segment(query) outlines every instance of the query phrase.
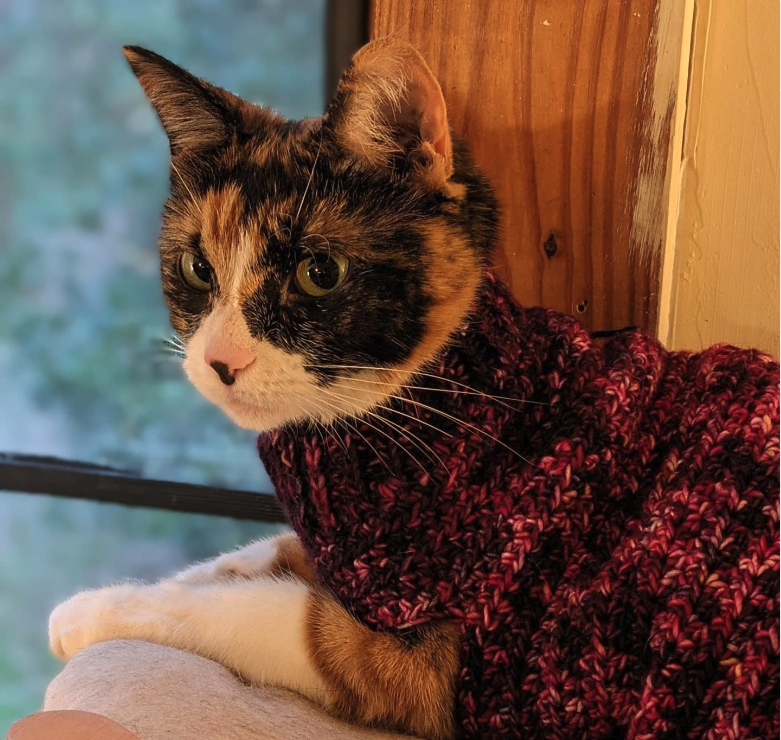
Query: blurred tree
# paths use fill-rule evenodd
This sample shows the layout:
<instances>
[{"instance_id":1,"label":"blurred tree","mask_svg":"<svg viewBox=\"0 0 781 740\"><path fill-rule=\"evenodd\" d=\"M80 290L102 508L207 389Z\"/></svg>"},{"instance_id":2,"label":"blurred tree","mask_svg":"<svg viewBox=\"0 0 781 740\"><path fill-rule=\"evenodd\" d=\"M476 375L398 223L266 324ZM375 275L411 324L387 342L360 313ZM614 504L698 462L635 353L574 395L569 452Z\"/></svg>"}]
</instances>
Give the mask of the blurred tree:
<instances>
[{"instance_id":1,"label":"blurred tree","mask_svg":"<svg viewBox=\"0 0 781 740\"><path fill-rule=\"evenodd\" d=\"M133 469L155 477L263 490L270 487L255 454L253 435L238 430L190 387L174 360L162 353L159 340L170 332L159 283L156 250L159 214L167 190L168 144L155 115L126 64L120 48L129 43L146 46L250 100L276 108L293 119L322 112L324 0L6 0L0 4L0 278L0 449L62 456ZM268 531L263 526L218 519L6 494L0 499L0 733L11 720L38 707L56 665L48 655L45 628L49 608L78 588L128 577L154 577Z\"/></svg>"}]
</instances>

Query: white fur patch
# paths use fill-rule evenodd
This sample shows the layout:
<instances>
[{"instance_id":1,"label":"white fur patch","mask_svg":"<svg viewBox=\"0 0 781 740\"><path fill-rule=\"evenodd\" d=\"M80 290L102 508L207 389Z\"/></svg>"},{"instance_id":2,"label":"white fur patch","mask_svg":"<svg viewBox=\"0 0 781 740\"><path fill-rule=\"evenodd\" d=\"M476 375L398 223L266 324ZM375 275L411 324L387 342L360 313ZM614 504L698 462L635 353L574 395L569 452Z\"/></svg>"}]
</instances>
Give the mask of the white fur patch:
<instances>
[{"instance_id":1,"label":"white fur patch","mask_svg":"<svg viewBox=\"0 0 781 740\"><path fill-rule=\"evenodd\" d=\"M268 573L276 561L279 545L279 537L274 537L258 540L238 549L223 554L216 558L195 564L174 576L172 580L182 583L199 584L211 583L226 578L251 578Z\"/></svg>"},{"instance_id":2,"label":"white fur patch","mask_svg":"<svg viewBox=\"0 0 781 740\"><path fill-rule=\"evenodd\" d=\"M239 372L233 386L224 385L215 372L204 360L204 350L211 331L230 331L222 324L212 321L213 313L201 326L186 345L186 355L183 365L188 378L203 396L218 406L239 426L257 431L267 431L296 421L313 420L328 424L338 417L351 417L358 416L385 400L395 390L384 385L375 386L370 383L345 381L351 388L321 389L313 375L305 370L305 360L301 355L288 353L265 341L253 341L252 350L255 359L250 366ZM368 380L377 381L378 373L368 370L353 376L361 381ZM236 308L230 323L245 321Z\"/></svg>"},{"instance_id":3,"label":"white fur patch","mask_svg":"<svg viewBox=\"0 0 781 740\"><path fill-rule=\"evenodd\" d=\"M208 316L186 344L186 355L183 366L188 378L202 395L218 406L239 426L257 431L267 431L296 421L313 420L326 424L338 417L352 417L359 416L382 402L397 389L384 383L377 385L367 381L379 381L377 372L369 370L349 374L355 381L338 381L340 387L325 389L319 387L313 375L305 369L306 360L302 355L290 353L276 347L267 341L252 339L239 307L223 303ZM251 365L239 372L233 385L225 386L215 372L204 360L204 352L208 342L218 333L250 350L255 358Z\"/></svg>"},{"instance_id":4,"label":"white fur patch","mask_svg":"<svg viewBox=\"0 0 781 740\"><path fill-rule=\"evenodd\" d=\"M169 581L154 585L124 584L78 594L57 607L49 619L50 648L59 658L68 659L88 645L116 639L137 639L187 650L217 661L252 681L286 687L322 703L327 688L310 660L307 638L307 616L310 591L308 585L296 579L261 578L245 581L222 582L195 586Z\"/></svg>"}]
</instances>

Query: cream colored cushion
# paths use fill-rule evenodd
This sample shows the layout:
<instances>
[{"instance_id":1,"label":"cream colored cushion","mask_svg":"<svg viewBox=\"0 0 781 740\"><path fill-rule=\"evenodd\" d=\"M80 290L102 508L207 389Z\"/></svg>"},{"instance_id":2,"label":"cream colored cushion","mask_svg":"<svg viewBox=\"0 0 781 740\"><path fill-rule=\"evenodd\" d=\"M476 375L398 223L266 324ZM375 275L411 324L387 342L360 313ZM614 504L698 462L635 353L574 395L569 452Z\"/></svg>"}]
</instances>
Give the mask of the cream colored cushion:
<instances>
[{"instance_id":1,"label":"cream colored cushion","mask_svg":"<svg viewBox=\"0 0 781 740\"><path fill-rule=\"evenodd\" d=\"M377 732L353 726L332 718L304 699L284 690L244 685L234 674L212 661L179 650L138 641L116 641L95 645L77 654L49 686L43 708L47 710L70 709L94 712L110 718L137 735L140 740L313 740L401 740L402 736Z\"/></svg>"}]
</instances>

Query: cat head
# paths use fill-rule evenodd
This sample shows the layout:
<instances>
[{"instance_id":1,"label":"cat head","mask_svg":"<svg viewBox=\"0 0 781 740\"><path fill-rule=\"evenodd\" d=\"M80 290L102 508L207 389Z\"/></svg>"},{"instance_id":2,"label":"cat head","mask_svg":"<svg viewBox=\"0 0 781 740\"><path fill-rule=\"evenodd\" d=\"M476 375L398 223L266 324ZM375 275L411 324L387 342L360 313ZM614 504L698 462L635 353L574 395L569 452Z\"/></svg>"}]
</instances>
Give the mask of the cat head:
<instances>
[{"instance_id":1,"label":"cat head","mask_svg":"<svg viewBox=\"0 0 781 740\"><path fill-rule=\"evenodd\" d=\"M160 245L163 286L173 325L185 348L184 368L193 385L241 426L261 431L304 420L325 422L360 414L385 401L441 350L468 313L496 236L496 203L489 185L476 168L462 142L451 133L440 87L419 52L396 39L370 42L355 55L323 117L292 122L199 79L155 53L134 46L124 49L130 65L158 114L169 139L171 152L171 192L164 210Z\"/></svg>"}]
</instances>

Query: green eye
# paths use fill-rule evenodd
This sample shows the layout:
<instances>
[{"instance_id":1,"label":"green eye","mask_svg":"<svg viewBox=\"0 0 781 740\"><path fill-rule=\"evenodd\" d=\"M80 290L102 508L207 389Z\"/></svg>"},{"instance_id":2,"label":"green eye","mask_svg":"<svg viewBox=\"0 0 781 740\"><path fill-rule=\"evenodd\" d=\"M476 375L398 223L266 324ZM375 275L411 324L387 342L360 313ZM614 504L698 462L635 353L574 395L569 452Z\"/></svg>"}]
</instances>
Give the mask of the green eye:
<instances>
[{"instance_id":1,"label":"green eye","mask_svg":"<svg viewBox=\"0 0 781 740\"><path fill-rule=\"evenodd\" d=\"M196 290L204 292L209 291L212 286L212 269L207 261L191 253L187 252L182 254L180 261L180 267L182 276L185 282L191 287Z\"/></svg>"},{"instance_id":2,"label":"green eye","mask_svg":"<svg viewBox=\"0 0 781 740\"><path fill-rule=\"evenodd\" d=\"M296 281L299 288L305 293L311 296L320 297L331 292L341 285L347 273L348 263L343 257L335 254L330 255L322 254L308 257L299 262L296 269Z\"/></svg>"}]
</instances>

